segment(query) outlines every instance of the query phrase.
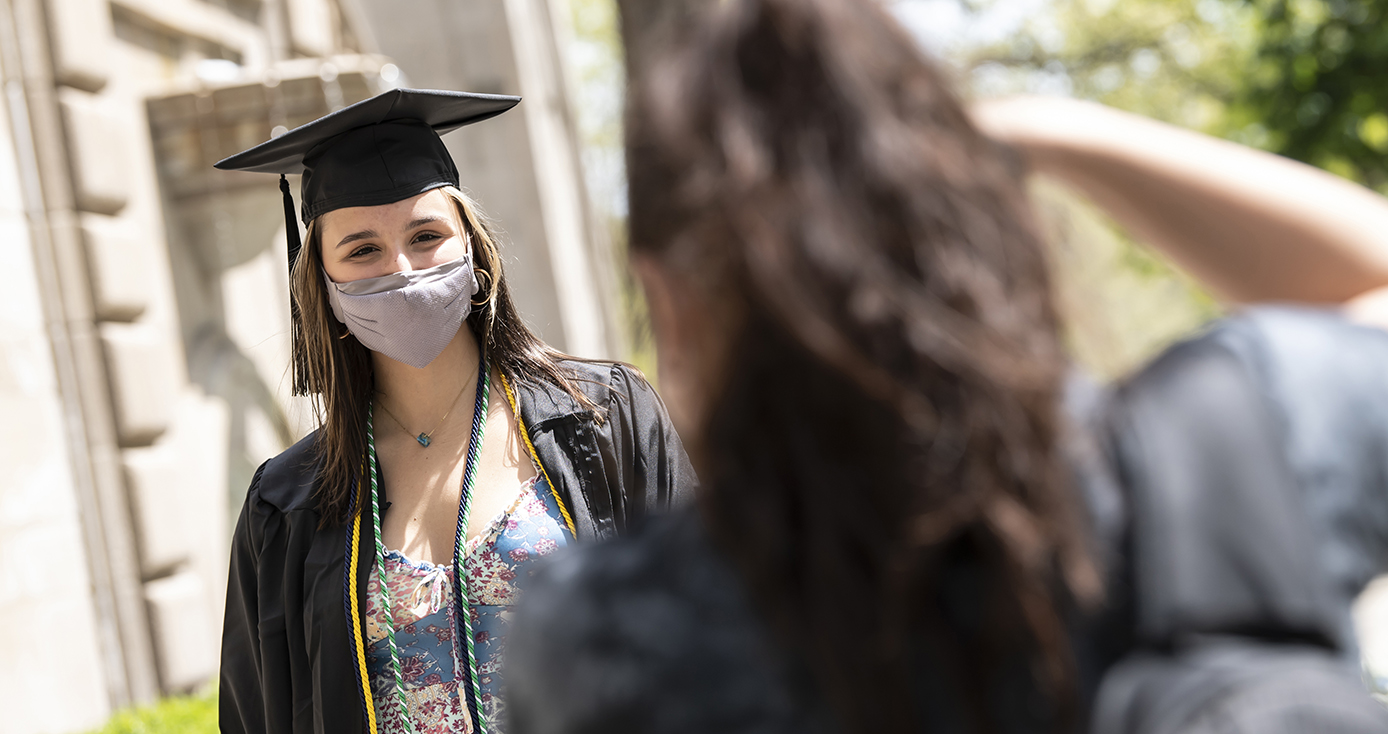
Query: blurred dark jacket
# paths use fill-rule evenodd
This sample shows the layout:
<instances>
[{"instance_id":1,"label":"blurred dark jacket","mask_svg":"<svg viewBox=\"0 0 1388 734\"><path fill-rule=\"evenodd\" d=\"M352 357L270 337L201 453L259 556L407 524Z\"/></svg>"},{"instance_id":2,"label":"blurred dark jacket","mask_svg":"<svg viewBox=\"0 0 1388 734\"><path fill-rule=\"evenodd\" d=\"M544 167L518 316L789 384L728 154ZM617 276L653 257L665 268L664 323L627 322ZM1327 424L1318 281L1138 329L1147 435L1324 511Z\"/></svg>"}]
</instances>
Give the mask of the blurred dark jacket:
<instances>
[{"instance_id":1,"label":"blurred dark jacket","mask_svg":"<svg viewBox=\"0 0 1388 734\"><path fill-rule=\"evenodd\" d=\"M1388 712L1370 699L1360 682L1349 604L1372 577L1388 569L1388 334L1342 321L1335 313L1297 308L1259 308L1227 320L1165 352L1142 370L1107 391L1076 379L1066 405L1073 427L1065 447L1091 518L1097 555L1107 578L1107 604L1099 613L1075 617L1073 638L1088 719L1079 728L1098 734L1388 732ZM512 734L836 731L831 714L804 672L771 644L730 567L706 539L692 511L653 523L637 536L558 558L528 591L516 620L507 660ZM1001 733L1055 731L1052 711L1019 661L1005 668L988 706ZM923 645L915 651L922 732L967 731L950 670Z\"/></svg>"},{"instance_id":2,"label":"blurred dark jacket","mask_svg":"<svg viewBox=\"0 0 1388 734\"><path fill-rule=\"evenodd\" d=\"M375 539L368 521L358 542L357 588L347 584L348 524L322 528L314 497L317 464L312 449L316 432L261 466L255 475L234 533L221 658L219 717L221 732L309 732L337 734L367 730L355 649L365 625L365 581L374 560ZM579 542L617 537L650 512L691 501L695 476L659 397L639 374L624 365L566 362L579 375L578 386L607 413L601 422L566 392L550 384L515 383L520 413L539 460L573 517ZM352 620L346 594L356 593L360 619Z\"/></svg>"}]
</instances>

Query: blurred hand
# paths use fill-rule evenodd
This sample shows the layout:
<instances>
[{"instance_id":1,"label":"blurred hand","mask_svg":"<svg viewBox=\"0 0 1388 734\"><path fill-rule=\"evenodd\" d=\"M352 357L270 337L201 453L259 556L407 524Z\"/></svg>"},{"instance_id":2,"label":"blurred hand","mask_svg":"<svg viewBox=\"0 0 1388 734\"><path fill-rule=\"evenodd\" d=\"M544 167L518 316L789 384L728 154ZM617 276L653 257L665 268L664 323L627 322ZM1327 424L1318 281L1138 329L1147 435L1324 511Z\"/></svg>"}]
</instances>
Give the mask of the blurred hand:
<instances>
[{"instance_id":1,"label":"blurred hand","mask_svg":"<svg viewBox=\"0 0 1388 734\"><path fill-rule=\"evenodd\" d=\"M1367 292L1347 302L1344 309L1345 315L1350 319L1359 323L1388 330L1388 285Z\"/></svg>"}]
</instances>

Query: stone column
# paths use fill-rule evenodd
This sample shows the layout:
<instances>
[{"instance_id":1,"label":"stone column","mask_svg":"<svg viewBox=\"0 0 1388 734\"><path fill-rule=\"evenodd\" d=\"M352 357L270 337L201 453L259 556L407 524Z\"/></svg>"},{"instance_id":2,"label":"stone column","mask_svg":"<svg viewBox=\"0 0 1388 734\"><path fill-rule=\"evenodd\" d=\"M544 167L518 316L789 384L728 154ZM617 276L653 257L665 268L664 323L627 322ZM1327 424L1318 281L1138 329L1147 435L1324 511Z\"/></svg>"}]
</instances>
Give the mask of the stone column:
<instances>
[{"instance_id":1,"label":"stone column","mask_svg":"<svg viewBox=\"0 0 1388 734\"><path fill-rule=\"evenodd\" d=\"M0 626L11 631L0 667L0 709L5 711L5 729L19 734L92 728L109 712L108 685L121 690L124 673L118 631L102 628L106 618L97 607L112 607L108 577L88 566L87 535L96 528L83 522L82 506L92 499L91 484L78 487L78 474L90 480L66 438L65 421L75 402L70 379L59 376L60 366L70 367L70 355L55 355L49 330L62 327L56 300L42 290L54 281L50 247L42 247L44 208L29 132L27 100L20 94L0 98L0 260L6 263L6 285L0 291L0 447L7 473L0 485ZM11 5L0 0L0 74L7 88L24 83ZM55 659L64 660L65 684L57 687L46 674Z\"/></svg>"},{"instance_id":2,"label":"stone column","mask_svg":"<svg viewBox=\"0 0 1388 734\"><path fill-rule=\"evenodd\" d=\"M122 479L116 424L106 372L106 355L87 268L85 228L89 217L107 217L123 208L126 200L108 173L85 165L81 155L101 152L103 130L120 124L98 100L109 78L102 63L110 36L110 14L103 0L14 0L0 6L10 117L36 278L63 414L60 431L35 436L60 443L66 449L73 493L81 522L85 567L72 568L78 578L89 577L97 632L92 644L107 691L106 702L119 704L153 697L157 687L134 542ZM44 713L34 700L19 701L17 711ZM62 547L48 547L26 556L38 560L45 551L60 552ZM43 640L24 634L15 638L17 644ZM54 23L57 18L81 18L80 23Z\"/></svg>"}]
</instances>

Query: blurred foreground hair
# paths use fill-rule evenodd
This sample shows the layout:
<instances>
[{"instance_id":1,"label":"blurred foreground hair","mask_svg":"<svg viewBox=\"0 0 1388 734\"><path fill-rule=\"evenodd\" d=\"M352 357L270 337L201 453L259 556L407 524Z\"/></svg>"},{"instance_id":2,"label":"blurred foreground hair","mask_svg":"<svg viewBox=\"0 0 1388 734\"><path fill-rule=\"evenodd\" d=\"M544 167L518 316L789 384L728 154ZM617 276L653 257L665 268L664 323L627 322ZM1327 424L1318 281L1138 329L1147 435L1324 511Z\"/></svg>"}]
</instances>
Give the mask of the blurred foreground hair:
<instances>
[{"instance_id":1,"label":"blurred foreground hair","mask_svg":"<svg viewBox=\"0 0 1388 734\"><path fill-rule=\"evenodd\" d=\"M1017 659L1047 694L1057 723L1073 702L1075 675L1064 619L1069 599L1097 597L1098 583L1057 443L1064 362L1046 262L1016 170L1005 154L976 130L941 75L875 0L743 0L719 4L712 18L660 62L633 93L628 122L631 247L704 290L731 342L701 434L702 510L713 537L735 565L782 646L805 665L849 732L904 732L917 728L918 655L934 656L947 675L939 685L962 694L975 731L997 728L994 693Z\"/></svg>"}]
</instances>

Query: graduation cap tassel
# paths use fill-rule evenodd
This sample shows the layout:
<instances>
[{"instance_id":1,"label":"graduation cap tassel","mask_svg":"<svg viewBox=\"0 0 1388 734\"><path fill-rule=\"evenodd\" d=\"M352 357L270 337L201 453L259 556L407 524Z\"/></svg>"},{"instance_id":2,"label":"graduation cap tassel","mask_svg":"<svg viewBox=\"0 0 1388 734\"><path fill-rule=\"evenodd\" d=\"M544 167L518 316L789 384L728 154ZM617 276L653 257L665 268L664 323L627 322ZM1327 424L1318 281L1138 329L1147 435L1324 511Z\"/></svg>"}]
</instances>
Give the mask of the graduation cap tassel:
<instances>
[{"instance_id":1,"label":"graduation cap tassel","mask_svg":"<svg viewBox=\"0 0 1388 734\"><path fill-rule=\"evenodd\" d=\"M288 262L291 273L301 247L294 202L286 176L281 173L279 183L283 200L288 246Z\"/></svg>"},{"instance_id":2,"label":"graduation cap tassel","mask_svg":"<svg viewBox=\"0 0 1388 734\"><path fill-rule=\"evenodd\" d=\"M292 394L297 396L309 394L308 381L307 356L304 346L302 322L297 303L293 296L293 289L291 285L290 292ZM293 276L293 269L301 248L301 242L295 210L294 202L286 176L281 173L279 184L283 199L288 250L288 265L291 284Z\"/></svg>"}]
</instances>

